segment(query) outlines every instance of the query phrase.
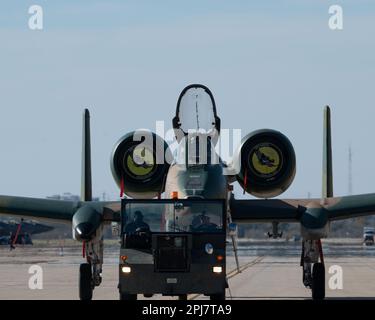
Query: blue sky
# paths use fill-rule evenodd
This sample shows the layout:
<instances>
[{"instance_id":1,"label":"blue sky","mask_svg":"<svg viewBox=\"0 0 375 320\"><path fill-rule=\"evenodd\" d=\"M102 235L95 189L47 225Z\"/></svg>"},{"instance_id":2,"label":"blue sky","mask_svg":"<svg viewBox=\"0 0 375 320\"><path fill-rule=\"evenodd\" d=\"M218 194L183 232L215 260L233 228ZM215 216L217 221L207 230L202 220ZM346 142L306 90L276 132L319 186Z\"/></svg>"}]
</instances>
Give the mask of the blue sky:
<instances>
[{"instance_id":1,"label":"blue sky","mask_svg":"<svg viewBox=\"0 0 375 320\"><path fill-rule=\"evenodd\" d=\"M81 116L83 108L89 106L92 116L93 180L95 195L105 191L113 200L119 195L109 170L109 157L114 144L120 136L136 128L155 128L155 120L164 120L170 126L179 92L189 83L203 83L213 91L223 128L241 128L243 133L266 127L280 130L289 137L295 148L297 159L297 175L294 183L282 197L320 196L321 186L322 128L323 105L329 104L332 108L333 126L335 194L344 195L348 190L348 144L353 148L353 189L354 193L375 192L374 148L375 80L375 3L370 1L199 1L3 1L0 13L0 119L0 142L2 153L0 159L0 193L39 197L67 191L80 193ZM28 7L37 3L44 8L44 31L28 30ZM328 28L328 7L333 4L342 5L344 13L344 30L334 32Z\"/></svg>"}]
</instances>

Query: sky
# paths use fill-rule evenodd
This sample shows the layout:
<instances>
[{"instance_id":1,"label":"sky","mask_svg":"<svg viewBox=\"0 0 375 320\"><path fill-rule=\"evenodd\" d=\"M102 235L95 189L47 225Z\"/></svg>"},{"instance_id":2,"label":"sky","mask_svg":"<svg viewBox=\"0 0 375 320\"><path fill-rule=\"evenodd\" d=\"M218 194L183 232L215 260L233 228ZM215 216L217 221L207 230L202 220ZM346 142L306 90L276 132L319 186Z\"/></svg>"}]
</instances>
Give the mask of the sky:
<instances>
[{"instance_id":1,"label":"sky","mask_svg":"<svg viewBox=\"0 0 375 320\"><path fill-rule=\"evenodd\" d=\"M373 142L375 135L374 117L375 113L375 2L368 0L329 1L295 0L244 1L205 0L175 1L106 1L6 0L0 4L0 194L39 197L66 192L80 193L82 111L87 106L91 113L93 178L93 194L100 197L104 191L110 199L118 199L119 191L111 175L109 161L115 141L128 132L141 127L155 130L155 121L166 121L166 129L170 128L178 96L184 87L192 83L203 83L213 92L223 128L242 130L242 135L260 128L276 129L287 135L296 150L297 172L293 185L280 197L319 197L321 192L323 106L329 104L332 110L334 195L348 194L348 147L353 151L353 194L375 192L375 150ZM330 5L340 5L343 10L343 30L331 30L328 26ZM43 8L43 30L29 30L29 7L36 4Z\"/></svg>"}]
</instances>

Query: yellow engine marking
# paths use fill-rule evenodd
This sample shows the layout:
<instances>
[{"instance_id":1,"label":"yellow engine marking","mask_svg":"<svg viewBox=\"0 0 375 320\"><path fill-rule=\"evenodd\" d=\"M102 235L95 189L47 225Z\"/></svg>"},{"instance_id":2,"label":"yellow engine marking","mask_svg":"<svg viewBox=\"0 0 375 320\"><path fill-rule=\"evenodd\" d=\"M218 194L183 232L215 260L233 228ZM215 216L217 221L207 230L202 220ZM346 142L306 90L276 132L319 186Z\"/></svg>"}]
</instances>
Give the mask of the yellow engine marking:
<instances>
[{"instance_id":1,"label":"yellow engine marking","mask_svg":"<svg viewBox=\"0 0 375 320\"><path fill-rule=\"evenodd\" d=\"M259 147L258 152L253 152L251 156L252 164L255 170L261 174L268 175L269 175L276 172L279 168L280 162L280 156L278 152L275 148L268 146L262 146L264 147ZM260 158L260 157L264 157L265 159L263 162Z\"/></svg>"},{"instance_id":2,"label":"yellow engine marking","mask_svg":"<svg viewBox=\"0 0 375 320\"><path fill-rule=\"evenodd\" d=\"M142 176L147 175L153 170L155 165L154 164L153 153L149 150L147 148L141 147L137 147L133 150L132 154L129 154L127 158L127 166L131 173L137 176Z\"/></svg>"}]
</instances>

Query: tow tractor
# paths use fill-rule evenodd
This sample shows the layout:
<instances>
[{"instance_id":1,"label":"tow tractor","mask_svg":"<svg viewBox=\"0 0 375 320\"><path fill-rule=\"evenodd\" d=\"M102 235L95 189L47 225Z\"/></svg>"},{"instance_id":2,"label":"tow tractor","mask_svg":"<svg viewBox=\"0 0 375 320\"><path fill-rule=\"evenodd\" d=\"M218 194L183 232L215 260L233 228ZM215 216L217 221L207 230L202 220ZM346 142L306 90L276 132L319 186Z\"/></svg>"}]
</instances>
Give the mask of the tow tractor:
<instances>
[{"instance_id":1,"label":"tow tractor","mask_svg":"<svg viewBox=\"0 0 375 320\"><path fill-rule=\"evenodd\" d=\"M181 300L186 300L188 294L202 294L209 296L211 300L224 300L227 285L226 276L226 213L224 200L195 199L122 199L121 206L121 244L119 268L119 291L121 300L136 300L138 294L143 294L146 298L156 294L171 296L176 296Z\"/></svg>"}]
</instances>

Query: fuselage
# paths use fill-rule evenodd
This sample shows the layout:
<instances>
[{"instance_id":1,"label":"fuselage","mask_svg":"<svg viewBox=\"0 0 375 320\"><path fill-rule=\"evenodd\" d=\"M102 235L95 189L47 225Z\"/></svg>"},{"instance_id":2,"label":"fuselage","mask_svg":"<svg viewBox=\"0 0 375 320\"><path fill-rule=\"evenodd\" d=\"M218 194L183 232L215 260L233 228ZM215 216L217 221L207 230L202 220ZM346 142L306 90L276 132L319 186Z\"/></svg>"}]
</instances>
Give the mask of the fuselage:
<instances>
[{"instance_id":1,"label":"fuselage","mask_svg":"<svg viewBox=\"0 0 375 320\"><path fill-rule=\"evenodd\" d=\"M227 177L223 173L223 164L211 164L193 165L187 166L183 164L176 164L171 164L167 175L165 187L165 198L169 198L173 197L173 193L177 192L178 198L192 198L194 197L208 199L226 199L227 197L228 182Z\"/></svg>"},{"instance_id":2,"label":"fuselage","mask_svg":"<svg viewBox=\"0 0 375 320\"><path fill-rule=\"evenodd\" d=\"M219 155L215 150L214 143L207 134L201 134L195 131L194 133L190 133L181 140L175 153L175 158L168 171L165 182L165 198L173 197L173 193L178 194L178 198L194 198L215 199L226 199L227 195L228 183L227 177L224 173L224 164Z\"/></svg>"}]
</instances>

